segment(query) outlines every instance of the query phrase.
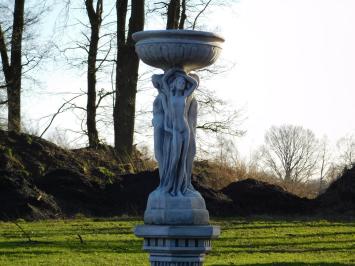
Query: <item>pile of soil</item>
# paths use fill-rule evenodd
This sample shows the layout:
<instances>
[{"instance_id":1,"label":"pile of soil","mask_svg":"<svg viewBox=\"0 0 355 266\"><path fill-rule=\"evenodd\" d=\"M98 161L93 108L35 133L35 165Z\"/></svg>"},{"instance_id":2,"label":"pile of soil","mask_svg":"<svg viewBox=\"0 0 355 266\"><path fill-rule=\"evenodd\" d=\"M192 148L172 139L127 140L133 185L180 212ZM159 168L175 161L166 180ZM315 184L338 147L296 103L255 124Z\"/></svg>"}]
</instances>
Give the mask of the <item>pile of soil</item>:
<instances>
[{"instance_id":1,"label":"pile of soil","mask_svg":"<svg viewBox=\"0 0 355 266\"><path fill-rule=\"evenodd\" d=\"M238 215L239 211L236 207L231 199L226 195L220 191L216 190L201 182L201 178L193 175L192 182L195 189L200 192L206 203L206 206L209 211L211 216L227 216Z\"/></svg>"},{"instance_id":2,"label":"pile of soil","mask_svg":"<svg viewBox=\"0 0 355 266\"><path fill-rule=\"evenodd\" d=\"M66 217L81 213L87 215L100 216L121 214L125 212L124 208L112 209L121 205L118 195L119 191L111 195L105 191L112 186L121 187L121 174L125 172L125 166L121 164L116 156L112 147L101 145L98 150L84 149L70 150L61 148L41 138L23 133L19 134L0 130L0 203L0 219L15 218L38 219L58 217Z\"/></svg>"},{"instance_id":3,"label":"pile of soil","mask_svg":"<svg viewBox=\"0 0 355 266\"><path fill-rule=\"evenodd\" d=\"M159 178L158 171L139 171L131 174L132 168L128 165L122 165L117 157L113 148L109 146L102 146L95 150L87 149L68 150L59 147L50 142L35 136L0 131L0 220L21 218L28 219L41 219L63 217L72 217L79 213L88 216L108 217L125 214L130 215L142 215L145 209L148 196L159 184ZM207 185L202 177L193 176L193 185L201 194L205 198L206 204L211 216L232 216L265 214L272 215L309 214L316 212L348 213L354 216L355 206L355 167L343 173L342 177L332 184L326 192L315 200L300 198L287 192L278 186L251 179L234 182L221 190L217 190ZM144 163L137 155L135 166Z\"/></svg>"},{"instance_id":4,"label":"pile of soil","mask_svg":"<svg viewBox=\"0 0 355 266\"><path fill-rule=\"evenodd\" d=\"M35 186L29 182L22 172L8 172L0 169L0 219L4 220L20 218L31 220L32 219L37 219L56 218L60 212L60 210L56 202L53 197L45 193L44 193Z\"/></svg>"},{"instance_id":5,"label":"pile of soil","mask_svg":"<svg viewBox=\"0 0 355 266\"><path fill-rule=\"evenodd\" d=\"M344 215L349 216L355 216L355 165L349 169L345 169L342 175L329 186L327 190L316 199L317 208L319 213L330 214L335 213Z\"/></svg>"},{"instance_id":6,"label":"pile of soil","mask_svg":"<svg viewBox=\"0 0 355 266\"><path fill-rule=\"evenodd\" d=\"M238 210L240 215L267 214L272 215L309 214L312 205L310 200L305 198L301 198L286 191L282 187L253 179L248 179L232 183L220 191L232 199L236 209Z\"/></svg>"}]
</instances>

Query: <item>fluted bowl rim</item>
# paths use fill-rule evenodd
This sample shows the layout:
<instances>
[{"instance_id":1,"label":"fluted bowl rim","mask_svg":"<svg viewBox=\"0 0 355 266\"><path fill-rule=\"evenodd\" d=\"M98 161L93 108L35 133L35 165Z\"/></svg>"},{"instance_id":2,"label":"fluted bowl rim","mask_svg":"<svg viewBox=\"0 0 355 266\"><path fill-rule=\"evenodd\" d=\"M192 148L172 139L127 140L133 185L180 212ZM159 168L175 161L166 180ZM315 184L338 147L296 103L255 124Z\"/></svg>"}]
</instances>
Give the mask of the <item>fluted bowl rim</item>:
<instances>
[{"instance_id":1,"label":"fluted bowl rim","mask_svg":"<svg viewBox=\"0 0 355 266\"><path fill-rule=\"evenodd\" d=\"M224 40L222 37L217 34L209 32L189 30L151 30L138 32L133 35L133 38L136 42L136 52L141 60L148 65L162 69L165 71L170 68L181 68L187 72L206 67L214 63L219 56ZM192 49L196 49L196 47L206 47L203 49L210 49L209 55L206 54L201 57L201 53L197 53L196 56L191 54ZM161 49L168 48L173 53L168 56L163 54ZM176 48L181 48L184 47L182 51L191 51L189 53L179 52L184 57L180 58ZM148 46L149 53L145 50ZM155 53L150 54L153 50Z\"/></svg>"},{"instance_id":2,"label":"fluted bowl rim","mask_svg":"<svg viewBox=\"0 0 355 266\"><path fill-rule=\"evenodd\" d=\"M174 29L172 30L151 30L141 31L133 33L132 37L134 41L138 44L142 41L159 38L160 39L164 38L185 39L193 41L193 40L197 40L208 43L212 42L216 44L222 44L225 40L221 35L211 32L204 31L188 30L184 30Z\"/></svg>"}]
</instances>

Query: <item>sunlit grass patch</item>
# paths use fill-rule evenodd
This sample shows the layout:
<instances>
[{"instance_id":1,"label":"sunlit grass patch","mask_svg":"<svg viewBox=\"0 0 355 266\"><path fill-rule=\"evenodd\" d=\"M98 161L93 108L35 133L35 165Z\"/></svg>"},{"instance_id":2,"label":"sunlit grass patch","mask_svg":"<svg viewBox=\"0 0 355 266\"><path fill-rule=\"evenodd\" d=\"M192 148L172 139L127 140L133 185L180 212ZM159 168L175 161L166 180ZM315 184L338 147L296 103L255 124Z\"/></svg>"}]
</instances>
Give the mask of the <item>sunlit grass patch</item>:
<instances>
[{"instance_id":1,"label":"sunlit grass patch","mask_svg":"<svg viewBox=\"0 0 355 266\"><path fill-rule=\"evenodd\" d=\"M231 219L216 219L213 223L221 226L222 230L221 238L213 241L213 251L206 257L206 265L355 265L355 222L336 222L304 220L256 219ZM148 265L148 255L142 251L142 240L135 237L132 232L135 225L142 222L137 219L114 219L110 220L92 219L79 219L75 220L66 220L31 222L18 221L18 225L27 233L22 232L18 226L10 222L0 224L0 265L141 265Z\"/></svg>"}]
</instances>

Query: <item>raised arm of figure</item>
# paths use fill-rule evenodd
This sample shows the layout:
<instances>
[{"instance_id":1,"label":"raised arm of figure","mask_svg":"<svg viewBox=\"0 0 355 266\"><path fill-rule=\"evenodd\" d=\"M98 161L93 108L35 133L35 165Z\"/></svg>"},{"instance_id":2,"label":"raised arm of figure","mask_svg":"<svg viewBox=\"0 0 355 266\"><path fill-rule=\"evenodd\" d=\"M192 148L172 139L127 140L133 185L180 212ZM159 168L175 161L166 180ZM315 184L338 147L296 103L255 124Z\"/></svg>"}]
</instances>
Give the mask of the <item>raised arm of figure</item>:
<instances>
[{"instance_id":1,"label":"raised arm of figure","mask_svg":"<svg viewBox=\"0 0 355 266\"><path fill-rule=\"evenodd\" d=\"M188 75L184 75L185 78L187 82L185 83L189 84L184 92L184 96L187 97L189 97L198 86L199 84L199 79L195 74L194 77ZM195 78L197 77L197 79Z\"/></svg>"},{"instance_id":2,"label":"raised arm of figure","mask_svg":"<svg viewBox=\"0 0 355 266\"><path fill-rule=\"evenodd\" d=\"M197 86L199 86L200 80L199 76L197 74L193 73L189 73L188 75L197 81Z\"/></svg>"},{"instance_id":3,"label":"raised arm of figure","mask_svg":"<svg viewBox=\"0 0 355 266\"><path fill-rule=\"evenodd\" d=\"M159 91L161 89L162 83L162 76L164 75L160 74L156 74L152 75L151 79L154 87Z\"/></svg>"}]
</instances>

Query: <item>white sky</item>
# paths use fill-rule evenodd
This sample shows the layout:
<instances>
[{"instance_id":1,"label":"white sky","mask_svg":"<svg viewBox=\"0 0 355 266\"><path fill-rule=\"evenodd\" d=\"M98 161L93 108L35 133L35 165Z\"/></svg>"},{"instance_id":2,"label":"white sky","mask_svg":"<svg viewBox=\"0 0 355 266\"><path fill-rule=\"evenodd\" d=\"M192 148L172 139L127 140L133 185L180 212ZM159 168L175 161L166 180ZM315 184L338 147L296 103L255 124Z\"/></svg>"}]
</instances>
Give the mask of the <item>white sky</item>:
<instances>
[{"instance_id":1,"label":"white sky","mask_svg":"<svg viewBox=\"0 0 355 266\"><path fill-rule=\"evenodd\" d=\"M221 32L226 38L224 56L236 62L236 66L229 74L227 79L216 81L214 85L221 95L226 95L238 105L246 107L246 114L248 118L244 125L248 132L246 136L238 141L238 147L245 153L262 143L265 131L272 125L279 125L286 123L301 125L312 130L320 137L325 134L334 142L347 133L355 131L355 1L351 0L241 0L232 12L227 9L215 14L216 18L225 18L221 22Z\"/></svg>"},{"instance_id":2,"label":"white sky","mask_svg":"<svg viewBox=\"0 0 355 266\"><path fill-rule=\"evenodd\" d=\"M237 146L241 153L245 155L262 143L265 131L272 125L290 124L301 125L312 130L319 138L326 134L333 143L344 135L355 131L355 0L241 0L232 6L218 9L208 16L207 29L217 29L226 39L222 56L237 65L227 74L217 75L213 81L206 81L205 85L216 89L218 95L226 99L238 109L242 107L247 118L242 127L247 131L246 136L237 140ZM48 87L49 91L78 91L78 88L85 88L85 77L80 78L64 70L46 69L53 72L44 77L44 88ZM25 118L35 118L56 110L61 103L61 98L47 98L42 94L34 95L25 100ZM70 121L61 119L60 127L71 127ZM40 104L43 100L48 104L44 107Z\"/></svg>"}]
</instances>

